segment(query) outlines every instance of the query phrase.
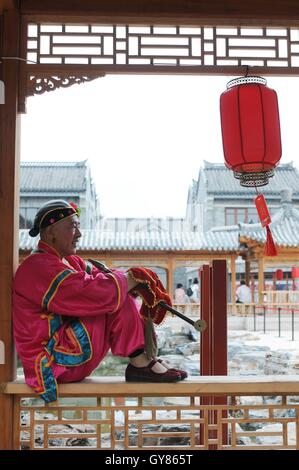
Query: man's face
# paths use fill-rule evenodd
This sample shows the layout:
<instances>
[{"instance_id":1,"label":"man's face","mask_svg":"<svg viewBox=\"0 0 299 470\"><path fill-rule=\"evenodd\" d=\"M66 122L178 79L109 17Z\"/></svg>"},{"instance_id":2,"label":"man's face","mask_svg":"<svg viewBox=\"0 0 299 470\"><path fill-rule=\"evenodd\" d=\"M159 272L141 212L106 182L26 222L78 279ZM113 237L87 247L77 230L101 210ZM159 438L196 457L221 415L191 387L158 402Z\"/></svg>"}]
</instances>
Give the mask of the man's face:
<instances>
[{"instance_id":1,"label":"man's face","mask_svg":"<svg viewBox=\"0 0 299 470\"><path fill-rule=\"evenodd\" d=\"M59 253L63 257L75 254L78 241L81 236L80 227L80 222L78 216L74 214L72 217L68 217L67 219L62 221L55 224L51 227L51 232L53 239L53 246Z\"/></svg>"}]
</instances>

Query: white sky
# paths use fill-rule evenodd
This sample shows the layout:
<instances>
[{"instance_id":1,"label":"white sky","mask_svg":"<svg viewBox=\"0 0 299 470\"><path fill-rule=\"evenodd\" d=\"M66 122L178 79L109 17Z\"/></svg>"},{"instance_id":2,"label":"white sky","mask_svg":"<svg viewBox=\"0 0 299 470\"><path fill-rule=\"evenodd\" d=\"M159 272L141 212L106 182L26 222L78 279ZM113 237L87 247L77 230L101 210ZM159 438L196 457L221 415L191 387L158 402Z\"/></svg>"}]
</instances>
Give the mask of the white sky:
<instances>
[{"instance_id":1,"label":"white sky","mask_svg":"<svg viewBox=\"0 0 299 470\"><path fill-rule=\"evenodd\" d=\"M101 213L106 217L161 217L166 216L185 217L188 188L193 178L197 179L200 166L204 160L215 162L224 162L220 126L219 101L220 94L226 89L226 83L233 77L181 76L163 76L109 75L91 82L37 95L27 100L27 114L22 116L21 160L27 161L88 160L99 197ZM299 143L298 116L299 104L299 77L285 78L267 77L267 85L275 89L278 95L282 133L283 163L293 160L297 167Z\"/></svg>"}]
</instances>

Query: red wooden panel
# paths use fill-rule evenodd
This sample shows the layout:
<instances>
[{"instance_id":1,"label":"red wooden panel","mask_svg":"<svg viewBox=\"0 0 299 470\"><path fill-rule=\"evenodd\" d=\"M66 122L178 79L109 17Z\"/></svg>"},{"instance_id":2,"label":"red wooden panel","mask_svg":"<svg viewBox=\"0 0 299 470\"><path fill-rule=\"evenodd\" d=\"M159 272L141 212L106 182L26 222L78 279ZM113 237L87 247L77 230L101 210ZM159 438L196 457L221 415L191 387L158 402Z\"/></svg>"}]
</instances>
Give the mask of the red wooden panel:
<instances>
[{"instance_id":1,"label":"red wooden panel","mask_svg":"<svg viewBox=\"0 0 299 470\"><path fill-rule=\"evenodd\" d=\"M211 331L210 290L210 269L208 265L203 265L200 271L200 305L201 311L200 315L201 319L205 320L207 324L206 330L202 332L201 336L200 345L200 375L211 375Z\"/></svg>"},{"instance_id":2,"label":"red wooden panel","mask_svg":"<svg viewBox=\"0 0 299 470\"><path fill-rule=\"evenodd\" d=\"M201 334L200 351L200 370L201 375L227 375L227 288L226 281L227 273L225 260L214 260L210 268L207 264L201 268L200 279L201 277L201 318L207 322L207 329ZM226 404L227 400L226 397L201 397L201 404L205 405L222 404ZM228 434L227 425L223 425L222 434L222 442L227 444ZM209 414L209 424L217 424L217 413L212 411ZM208 434L210 439L215 439L219 437L216 430L210 430ZM204 444L204 428L200 425L200 443ZM216 445L210 445L208 449L215 450Z\"/></svg>"},{"instance_id":3,"label":"red wooden panel","mask_svg":"<svg viewBox=\"0 0 299 470\"><path fill-rule=\"evenodd\" d=\"M227 375L227 305L226 260L213 260L212 265L212 281L211 285L212 305L212 323L211 327L212 331L212 375Z\"/></svg>"}]
</instances>

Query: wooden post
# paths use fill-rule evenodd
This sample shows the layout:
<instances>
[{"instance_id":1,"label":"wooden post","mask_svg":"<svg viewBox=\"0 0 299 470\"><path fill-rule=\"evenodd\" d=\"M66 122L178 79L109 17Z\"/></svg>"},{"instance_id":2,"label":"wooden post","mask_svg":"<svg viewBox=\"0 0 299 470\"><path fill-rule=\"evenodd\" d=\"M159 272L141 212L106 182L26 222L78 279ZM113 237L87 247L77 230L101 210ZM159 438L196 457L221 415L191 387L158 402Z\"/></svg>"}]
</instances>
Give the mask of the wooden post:
<instances>
[{"instance_id":1,"label":"wooden post","mask_svg":"<svg viewBox=\"0 0 299 470\"><path fill-rule=\"evenodd\" d=\"M210 269L209 265L203 265L200 269L200 315L201 319L205 320L207 325L206 329L201 333L200 344L200 375L204 376L208 376L212 375L212 356L211 352L212 348L212 317L211 306L210 283ZM200 444L203 445L208 437L208 430L206 429L206 425L200 424ZM200 400L201 405L210 405L212 397L207 396L203 396ZM202 410L200 417L204 418L204 413ZM209 421L212 419L209 415Z\"/></svg>"},{"instance_id":2,"label":"wooden post","mask_svg":"<svg viewBox=\"0 0 299 470\"><path fill-rule=\"evenodd\" d=\"M250 277L251 265L250 260L247 260L246 258L245 263L245 281L247 286L250 286Z\"/></svg>"},{"instance_id":3,"label":"wooden post","mask_svg":"<svg viewBox=\"0 0 299 470\"><path fill-rule=\"evenodd\" d=\"M207 322L207 328L202 334L200 344L200 371L201 375L227 375L227 286L226 279L227 273L225 260L212 260L212 267L204 265L201 270L201 318ZM216 430L204 429L202 425L200 428L200 440L201 444L208 442L219 437ZM201 404L208 405L220 405L228 403L226 397L205 396L201 398ZM217 422L217 413L212 411L209 415L208 426L214 426ZM222 435L221 443L227 443L228 435L227 424L221 429ZM209 450L215 450L215 444L208 444Z\"/></svg>"},{"instance_id":4,"label":"wooden post","mask_svg":"<svg viewBox=\"0 0 299 470\"><path fill-rule=\"evenodd\" d=\"M226 260L213 260L211 273L212 279L211 285L212 303L212 352L213 358L212 371L212 375L227 375L227 296L226 292L227 287L226 282Z\"/></svg>"},{"instance_id":5,"label":"wooden post","mask_svg":"<svg viewBox=\"0 0 299 470\"><path fill-rule=\"evenodd\" d=\"M227 375L227 285L226 281L227 273L226 260L213 260L211 273L212 315L212 355L213 359L212 368L212 375ZM227 444L228 436L228 428L225 423L222 427L222 438L220 444ZM219 397L215 396L213 399L213 405L227 405L227 397ZM214 410L212 418L212 423L217 424L217 412ZM219 439L219 425L218 430L211 433L211 437ZM210 448L212 450L216 449L216 445L211 445ZM223 412L223 418L227 418L226 412Z\"/></svg>"},{"instance_id":6,"label":"wooden post","mask_svg":"<svg viewBox=\"0 0 299 470\"><path fill-rule=\"evenodd\" d=\"M235 314L236 312L236 256L232 255L231 256L230 264L231 276L231 297L232 309L232 313Z\"/></svg>"},{"instance_id":7,"label":"wooden post","mask_svg":"<svg viewBox=\"0 0 299 470\"><path fill-rule=\"evenodd\" d=\"M262 304L264 300L263 294L264 286L264 257L263 259L262 257L258 259L258 300L259 304Z\"/></svg>"},{"instance_id":8,"label":"wooden post","mask_svg":"<svg viewBox=\"0 0 299 470\"><path fill-rule=\"evenodd\" d=\"M212 327L210 299L210 269L208 265L204 265L201 267L200 276L201 283L200 292L200 303L201 319L205 320L207 325L206 330L203 331L201 335L200 346L200 375L212 375L211 359L211 343Z\"/></svg>"},{"instance_id":9,"label":"wooden post","mask_svg":"<svg viewBox=\"0 0 299 470\"><path fill-rule=\"evenodd\" d=\"M0 104L0 211L1 215L0 234L0 277L1 281L0 288L0 341L4 343L5 357L5 363L0 365L0 383L8 382L14 379L16 370L12 331L12 307L11 303L12 281L13 275L18 262L18 203L19 195L18 186L19 154L19 122L17 114L18 74L19 64L18 60L2 60L2 79L5 89L5 104ZM19 57L19 36L20 20L18 11L3 12L2 23L2 39L1 56ZM13 449L13 396L0 394L0 449Z\"/></svg>"},{"instance_id":10,"label":"wooden post","mask_svg":"<svg viewBox=\"0 0 299 470\"><path fill-rule=\"evenodd\" d=\"M174 295L173 282L173 277L174 265L173 258L170 254L169 256L167 266L167 290L169 295L172 300Z\"/></svg>"}]
</instances>

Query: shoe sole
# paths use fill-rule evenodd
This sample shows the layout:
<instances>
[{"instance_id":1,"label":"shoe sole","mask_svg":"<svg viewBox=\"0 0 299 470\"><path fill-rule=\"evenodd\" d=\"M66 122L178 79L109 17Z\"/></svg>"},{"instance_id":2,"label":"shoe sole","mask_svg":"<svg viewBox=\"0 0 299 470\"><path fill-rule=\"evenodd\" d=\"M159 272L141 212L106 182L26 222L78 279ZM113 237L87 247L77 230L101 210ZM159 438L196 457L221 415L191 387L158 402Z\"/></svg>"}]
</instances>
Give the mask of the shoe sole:
<instances>
[{"instance_id":1,"label":"shoe sole","mask_svg":"<svg viewBox=\"0 0 299 470\"><path fill-rule=\"evenodd\" d=\"M137 378L132 377L128 378L125 378L126 382L140 382L157 383L174 383L178 382L182 380L181 377L179 377L174 380L168 381L158 380L154 380L147 378L143 378L139 377Z\"/></svg>"}]
</instances>

